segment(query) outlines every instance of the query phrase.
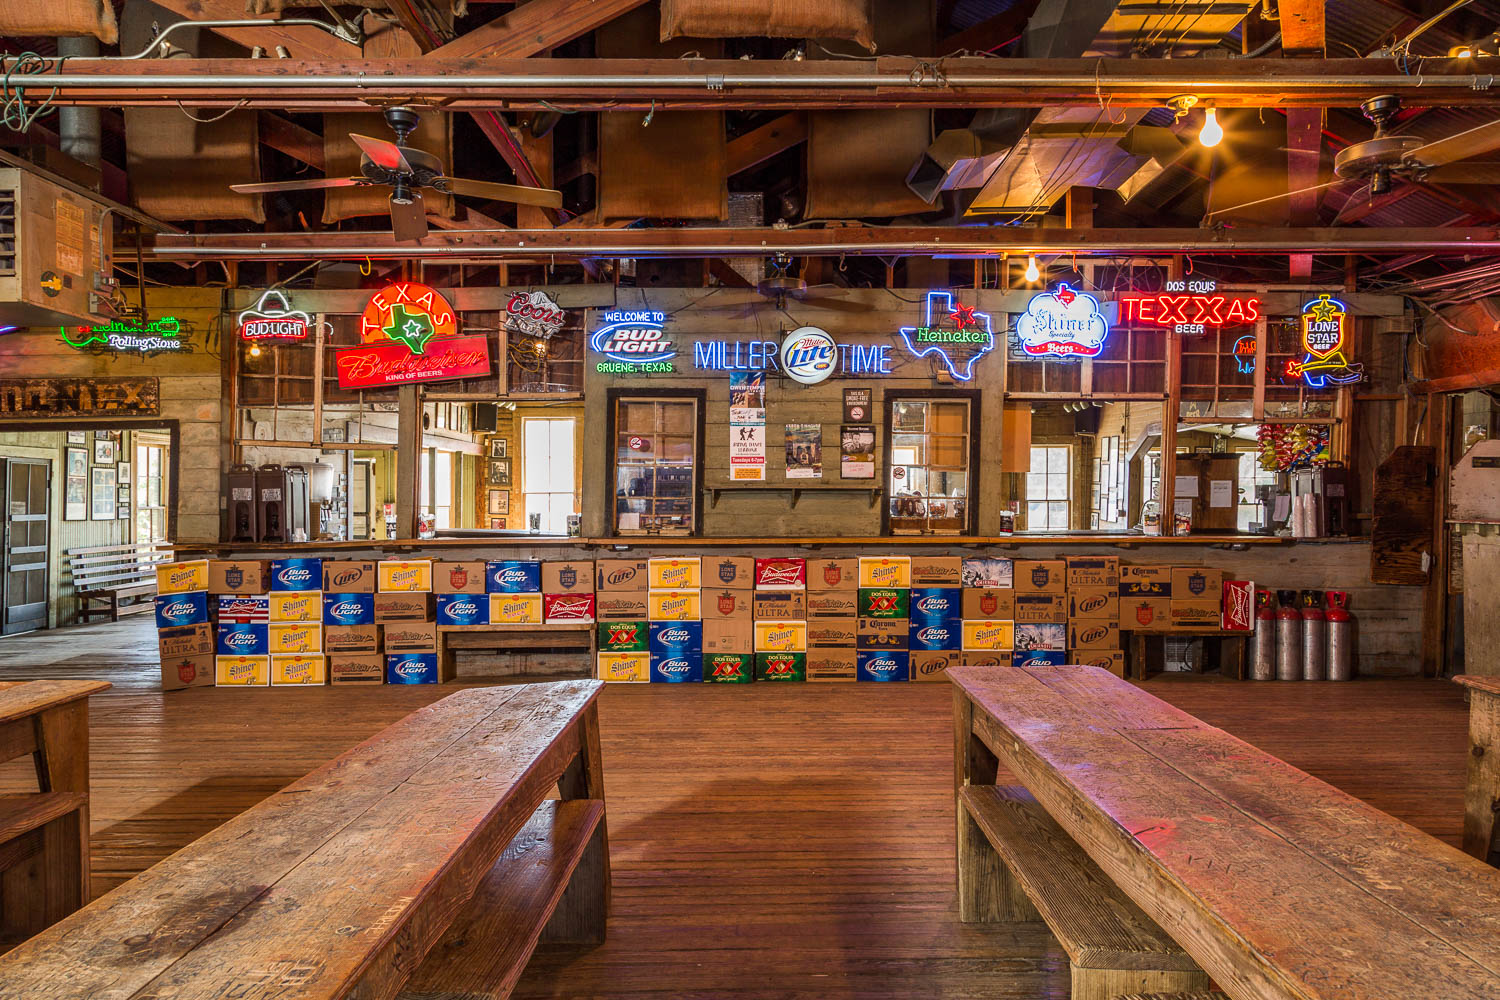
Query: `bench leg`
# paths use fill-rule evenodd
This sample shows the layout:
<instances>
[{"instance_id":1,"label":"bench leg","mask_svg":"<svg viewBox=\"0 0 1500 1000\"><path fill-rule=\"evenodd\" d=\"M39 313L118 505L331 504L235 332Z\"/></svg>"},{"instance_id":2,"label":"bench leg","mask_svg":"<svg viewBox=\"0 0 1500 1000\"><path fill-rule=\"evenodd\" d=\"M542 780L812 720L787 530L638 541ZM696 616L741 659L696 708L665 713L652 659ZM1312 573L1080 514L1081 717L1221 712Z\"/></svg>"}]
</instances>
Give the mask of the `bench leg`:
<instances>
[{"instance_id":1,"label":"bench leg","mask_svg":"<svg viewBox=\"0 0 1500 1000\"><path fill-rule=\"evenodd\" d=\"M1072 966L1071 1000L1113 1000L1117 997L1141 993L1195 993L1209 990L1210 980L1206 973L1195 971L1104 970Z\"/></svg>"},{"instance_id":2,"label":"bench leg","mask_svg":"<svg viewBox=\"0 0 1500 1000\"><path fill-rule=\"evenodd\" d=\"M1040 916L983 832L960 801L956 804L957 818L958 890L960 921L967 923L1015 923L1040 921Z\"/></svg>"},{"instance_id":3,"label":"bench leg","mask_svg":"<svg viewBox=\"0 0 1500 1000\"><path fill-rule=\"evenodd\" d=\"M571 941L602 941L611 900L612 882L609 854L606 817L601 819L593 838L578 865L549 928L556 924L556 933L582 934ZM562 800L591 799L606 801L599 735L597 700L579 720L579 752L557 783Z\"/></svg>"},{"instance_id":4,"label":"bench leg","mask_svg":"<svg viewBox=\"0 0 1500 1000\"><path fill-rule=\"evenodd\" d=\"M37 750L33 754L40 791L89 792L89 744L88 701L84 699L42 712L35 718ZM45 850L63 849L59 837L71 836L70 852L74 860L68 867L83 873L71 890L66 912L70 913L88 902L90 870L89 813L86 803L74 816L74 821L64 829L53 832L44 844ZM66 887L59 883L59 891Z\"/></svg>"},{"instance_id":5,"label":"bench leg","mask_svg":"<svg viewBox=\"0 0 1500 1000\"><path fill-rule=\"evenodd\" d=\"M1500 698L1475 690L1470 692L1470 751L1467 766L1463 844L1463 851L1479 859L1489 861L1500 851L1500 845L1497 841L1497 813L1500 809Z\"/></svg>"}]
</instances>

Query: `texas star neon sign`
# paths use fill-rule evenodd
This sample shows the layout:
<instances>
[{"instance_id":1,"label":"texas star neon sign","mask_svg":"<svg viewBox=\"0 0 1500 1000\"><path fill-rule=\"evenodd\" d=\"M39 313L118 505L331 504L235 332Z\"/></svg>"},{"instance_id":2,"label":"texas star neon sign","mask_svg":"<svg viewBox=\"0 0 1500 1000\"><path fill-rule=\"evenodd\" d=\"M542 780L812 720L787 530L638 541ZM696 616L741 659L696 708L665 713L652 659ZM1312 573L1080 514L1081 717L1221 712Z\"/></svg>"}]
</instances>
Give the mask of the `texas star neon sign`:
<instances>
[{"instance_id":1,"label":"texas star neon sign","mask_svg":"<svg viewBox=\"0 0 1500 1000\"><path fill-rule=\"evenodd\" d=\"M994 338L989 315L954 301L953 293L945 291L929 291L926 298L923 325L916 327L901 327L900 332L907 349L915 357L936 356L951 376L960 381L971 381L975 363L994 348ZM949 352L954 347L966 348L967 357L956 360Z\"/></svg>"},{"instance_id":2,"label":"texas star neon sign","mask_svg":"<svg viewBox=\"0 0 1500 1000\"><path fill-rule=\"evenodd\" d=\"M1032 297L1025 312L1017 320L1015 329L1017 345L1025 358L1081 359L1097 357L1102 351L1109 332L1109 325L1095 298L1089 294L1075 291L1063 282L1052 292L1042 292Z\"/></svg>"}]
</instances>

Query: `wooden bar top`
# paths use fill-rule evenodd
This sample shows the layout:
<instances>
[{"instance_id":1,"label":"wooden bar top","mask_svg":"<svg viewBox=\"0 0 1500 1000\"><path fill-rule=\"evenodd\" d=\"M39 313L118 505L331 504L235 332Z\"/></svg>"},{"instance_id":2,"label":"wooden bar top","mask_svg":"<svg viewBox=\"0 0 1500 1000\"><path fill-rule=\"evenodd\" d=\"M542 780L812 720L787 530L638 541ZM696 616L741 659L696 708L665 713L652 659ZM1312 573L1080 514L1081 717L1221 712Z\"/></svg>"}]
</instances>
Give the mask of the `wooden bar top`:
<instances>
[{"instance_id":1,"label":"wooden bar top","mask_svg":"<svg viewBox=\"0 0 1500 1000\"><path fill-rule=\"evenodd\" d=\"M1466 674L1454 676L1454 681L1473 690L1481 691L1496 696L1500 696L1500 676L1488 676Z\"/></svg>"},{"instance_id":2,"label":"wooden bar top","mask_svg":"<svg viewBox=\"0 0 1500 1000\"><path fill-rule=\"evenodd\" d=\"M85 698L108 689L112 686L109 682L77 680L37 680L16 682L0 682L0 724L34 715L52 708Z\"/></svg>"},{"instance_id":3,"label":"wooden bar top","mask_svg":"<svg viewBox=\"0 0 1500 1000\"><path fill-rule=\"evenodd\" d=\"M1500 996L1500 872L1098 668L1069 666L1007 669L952 667L947 674L973 708L973 730L1127 895L1177 939L1235 1000L1391 1000L1400 996L1474 1000Z\"/></svg>"}]
</instances>

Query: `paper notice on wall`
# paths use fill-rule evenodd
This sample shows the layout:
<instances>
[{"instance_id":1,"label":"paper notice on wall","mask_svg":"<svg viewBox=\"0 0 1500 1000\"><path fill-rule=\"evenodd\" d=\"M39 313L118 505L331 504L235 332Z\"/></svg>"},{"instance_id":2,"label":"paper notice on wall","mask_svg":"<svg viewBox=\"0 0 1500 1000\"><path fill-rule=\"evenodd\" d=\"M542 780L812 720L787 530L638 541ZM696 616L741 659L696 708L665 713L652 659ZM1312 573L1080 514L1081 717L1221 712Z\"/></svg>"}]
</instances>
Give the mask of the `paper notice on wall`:
<instances>
[{"instance_id":1,"label":"paper notice on wall","mask_svg":"<svg viewBox=\"0 0 1500 1000\"><path fill-rule=\"evenodd\" d=\"M1195 476L1186 476L1180 475L1175 477L1175 496L1179 498L1197 498L1199 494L1199 479Z\"/></svg>"},{"instance_id":2,"label":"paper notice on wall","mask_svg":"<svg viewBox=\"0 0 1500 1000\"><path fill-rule=\"evenodd\" d=\"M841 429L841 475L843 479L873 479L875 475L875 431L873 425L844 425Z\"/></svg>"},{"instance_id":3,"label":"paper notice on wall","mask_svg":"<svg viewBox=\"0 0 1500 1000\"><path fill-rule=\"evenodd\" d=\"M786 424L785 431L786 479L822 478L821 446L822 429L820 424Z\"/></svg>"},{"instance_id":4,"label":"paper notice on wall","mask_svg":"<svg viewBox=\"0 0 1500 1000\"><path fill-rule=\"evenodd\" d=\"M1209 507L1214 508L1228 508L1234 506L1234 483L1230 480L1210 480L1210 500Z\"/></svg>"},{"instance_id":5,"label":"paper notice on wall","mask_svg":"<svg viewBox=\"0 0 1500 1000\"><path fill-rule=\"evenodd\" d=\"M764 397L765 393L764 372L747 373L735 372L730 374L729 443L729 480L736 482L757 482L765 480L766 450Z\"/></svg>"}]
</instances>

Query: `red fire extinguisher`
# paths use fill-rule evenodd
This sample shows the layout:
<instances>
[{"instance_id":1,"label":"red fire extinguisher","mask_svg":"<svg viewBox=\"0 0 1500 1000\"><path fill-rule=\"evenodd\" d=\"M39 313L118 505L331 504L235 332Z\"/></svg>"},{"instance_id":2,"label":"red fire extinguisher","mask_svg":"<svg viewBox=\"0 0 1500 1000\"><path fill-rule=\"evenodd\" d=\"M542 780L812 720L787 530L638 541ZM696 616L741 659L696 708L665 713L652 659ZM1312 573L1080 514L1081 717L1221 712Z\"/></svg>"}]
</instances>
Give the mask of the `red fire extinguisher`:
<instances>
[{"instance_id":1,"label":"red fire extinguisher","mask_svg":"<svg viewBox=\"0 0 1500 1000\"><path fill-rule=\"evenodd\" d=\"M1354 643L1355 621L1348 610L1348 592L1328 591L1327 595L1328 607L1325 613L1328 633L1328 656L1327 661L1328 679L1337 681L1352 680L1354 673Z\"/></svg>"}]
</instances>

